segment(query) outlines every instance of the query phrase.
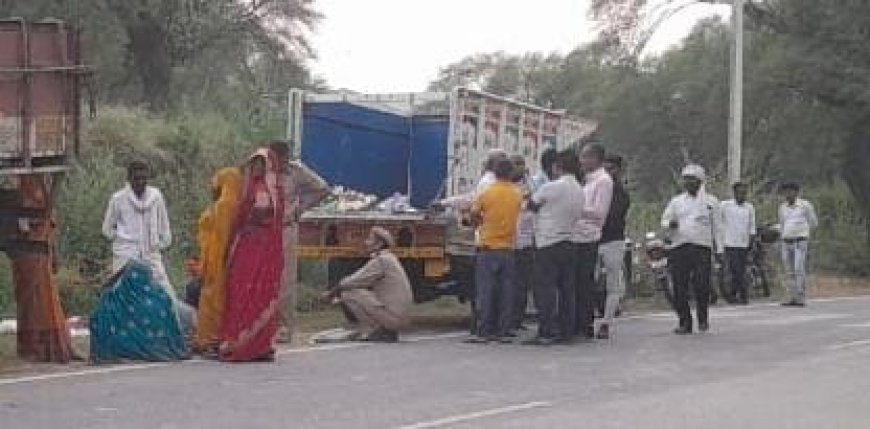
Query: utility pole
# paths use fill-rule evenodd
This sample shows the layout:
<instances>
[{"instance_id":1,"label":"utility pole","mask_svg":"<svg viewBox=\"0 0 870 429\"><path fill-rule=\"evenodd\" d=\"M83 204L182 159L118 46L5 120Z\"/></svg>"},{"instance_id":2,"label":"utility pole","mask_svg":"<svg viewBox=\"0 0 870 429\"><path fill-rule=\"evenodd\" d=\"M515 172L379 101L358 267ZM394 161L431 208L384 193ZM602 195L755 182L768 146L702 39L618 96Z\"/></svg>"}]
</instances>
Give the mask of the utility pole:
<instances>
[{"instance_id":1,"label":"utility pole","mask_svg":"<svg viewBox=\"0 0 870 429\"><path fill-rule=\"evenodd\" d=\"M727 152L728 160L728 176L731 183L741 180L743 103L744 71L744 8L745 0L733 0L733 14L732 18L733 34L731 69L730 98L728 141L728 148Z\"/></svg>"}]
</instances>

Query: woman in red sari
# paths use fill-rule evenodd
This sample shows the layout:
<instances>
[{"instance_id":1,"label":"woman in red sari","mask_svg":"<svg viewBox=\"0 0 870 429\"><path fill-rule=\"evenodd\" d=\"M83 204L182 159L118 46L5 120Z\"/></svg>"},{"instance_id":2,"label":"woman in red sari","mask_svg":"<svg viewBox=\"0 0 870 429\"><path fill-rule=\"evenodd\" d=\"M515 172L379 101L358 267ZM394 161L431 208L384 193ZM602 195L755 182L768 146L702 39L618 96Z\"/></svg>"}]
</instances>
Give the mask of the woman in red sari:
<instances>
[{"instance_id":1,"label":"woman in red sari","mask_svg":"<svg viewBox=\"0 0 870 429\"><path fill-rule=\"evenodd\" d=\"M283 191L277 178L274 155L268 149L260 149L250 158L247 168L244 194L238 208L234 227L233 242L228 258L226 289L226 308L221 332L220 359L227 362L270 361L274 359L274 342L279 326L280 281L284 263L282 247Z\"/></svg>"}]
</instances>

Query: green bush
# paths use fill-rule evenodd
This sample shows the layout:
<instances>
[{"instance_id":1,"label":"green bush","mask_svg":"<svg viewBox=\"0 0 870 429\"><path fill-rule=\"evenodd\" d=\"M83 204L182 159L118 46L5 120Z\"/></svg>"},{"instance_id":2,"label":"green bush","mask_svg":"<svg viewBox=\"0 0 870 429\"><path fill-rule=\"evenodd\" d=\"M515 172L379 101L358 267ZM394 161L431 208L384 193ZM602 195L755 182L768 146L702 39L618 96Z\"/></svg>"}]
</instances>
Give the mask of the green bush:
<instances>
[{"instance_id":1,"label":"green bush","mask_svg":"<svg viewBox=\"0 0 870 429\"><path fill-rule=\"evenodd\" d=\"M64 305L70 314L86 314L93 308L99 287L109 274L111 255L109 245L99 232L109 196L125 184L125 164L135 159L147 161L155 171L152 183L164 191L173 226L174 244L165 255L167 268L175 286L179 288L184 285L183 260L196 253L195 230L198 217L209 201L210 177L217 168L240 164L255 147L254 139L266 140L281 134L278 116L271 114L257 120L246 118L229 121L223 117L206 113L184 114L168 119L136 109L109 108L102 111L99 117L85 123L81 154L63 181L57 201L57 217L60 225L59 248L63 266L58 276ZM807 196L816 206L822 223L815 236L811 262L816 270L853 275L870 275L870 240L867 236L867 221L862 219L850 194L843 185L837 184L808 190ZM325 264L321 262L302 262L300 266L301 287L297 307L300 312L317 311L324 307L318 300L319 290L326 281ZM660 215L667 201L644 202L634 194L629 223L629 236L635 240L643 240L644 233L659 230ZM9 265L5 259L0 261L0 315L14 313ZM774 195L756 195L753 199L759 211L759 223L774 222L779 199ZM711 186L723 198L722 186Z\"/></svg>"}]
</instances>

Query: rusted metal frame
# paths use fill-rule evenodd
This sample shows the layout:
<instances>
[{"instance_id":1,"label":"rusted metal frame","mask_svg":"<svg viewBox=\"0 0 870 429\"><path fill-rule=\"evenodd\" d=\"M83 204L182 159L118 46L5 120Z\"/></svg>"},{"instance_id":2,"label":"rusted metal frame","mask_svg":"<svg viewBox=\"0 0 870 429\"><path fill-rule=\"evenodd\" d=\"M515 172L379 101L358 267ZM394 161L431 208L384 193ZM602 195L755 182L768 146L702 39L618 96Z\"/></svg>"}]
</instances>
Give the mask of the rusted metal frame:
<instances>
[{"instance_id":1,"label":"rusted metal frame","mask_svg":"<svg viewBox=\"0 0 870 429\"><path fill-rule=\"evenodd\" d=\"M21 84L19 94L20 112L20 116L22 131L22 155L24 163L24 167L28 169L32 167L30 140L31 134L30 126L31 119L32 101L30 96L31 78L31 72L23 71L21 78ZM30 68L30 51L29 28L27 23L23 19L19 22L21 26L20 63L25 71Z\"/></svg>"},{"instance_id":2,"label":"rusted metal frame","mask_svg":"<svg viewBox=\"0 0 870 429\"><path fill-rule=\"evenodd\" d=\"M68 171L69 167L65 165L47 165L49 166L35 167L8 167L6 168L0 167L0 176L8 176L43 173L58 173Z\"/></svg>"},{"instance_id":3,"label":"rusted metal frame","mask_svg":"<svg viewBox=\"0 0 870 429\"><path fill-rule=\"evenodd\" d=\"M72 90L73 124L73 152L76 157L79 155L81 118L81 75L75 75ZM73 59L75 67L81 67L81 50L80 39L81 33L80 27L75 27L70 34L72 38ZM69 155L66 151L64 155Z\"/></svg>"}]
</instances>

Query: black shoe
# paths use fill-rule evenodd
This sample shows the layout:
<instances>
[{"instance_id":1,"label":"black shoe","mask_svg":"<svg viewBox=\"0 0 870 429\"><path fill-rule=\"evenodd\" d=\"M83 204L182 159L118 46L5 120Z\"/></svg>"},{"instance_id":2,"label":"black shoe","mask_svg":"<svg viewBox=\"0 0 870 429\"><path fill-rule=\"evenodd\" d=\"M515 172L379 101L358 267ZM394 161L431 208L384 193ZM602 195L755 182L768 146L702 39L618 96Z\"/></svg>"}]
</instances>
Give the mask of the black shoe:
<instances>
[{"instance_id":1,"label":"black shoe","mask_svg":"<svg viewBox=\"0 0 870 429\"><path fill-rule=\"evenodd\" d=\"M692 332L691 328L685 327L679 327L674 330L674 334L679 335L690 335L693 333Z\"/></svg>"},{"instance_id":2,"label":"black shoe","mask_svg":"<svg viewBox=\"0 0 870 429\"><path fill-rule=\"evenodd\" d=\"M551 338L536 336L536 337L526 340L521 343L522 345L535 346L548 346L552 345L556 342Z\"/></svg>"},{"instance_id":3,"label":"black shoe","mask_svg":"<svg viewBox=\"0 0 870 429\"><path fill-rule=\"evenodd\" d=\"M512 338L516 338L518 337L518 333L515 331L509 331L503 335L503 337Z\"/></svg>"},{"instance_id":4,"label":"black shoe","mask_svg":"<svg viewBox=\"0 0 870 429\"><path fill-rule=\"evenodd\" d=\"M709 331L709 322L705 322L707 321L703 322L699 322L698 324L698 328L700 332L705 332Z\"/></svg>"},{"instance_id":5,"label":"black shoe","mask_svg":"<svg viewBox=\"0 0 870 429\"><path fill-rule=\"evenodd\" d=\"M789 301L781 304L782 306L789 307L805 307L805 303L803 303L795 301Z\"/></svg>"},{"instance_id":6,"label":"black shoe","mask_svg":"<svg viewBox=\"0 0 870 429\"><path fill-rule=\"evenodd\" d=\"M609 331L609 326L606 324L602 324L599 329L599 330L597 334L597 339L603 340L607 340L610 338Z\"/></svg>"}]
</instances>

